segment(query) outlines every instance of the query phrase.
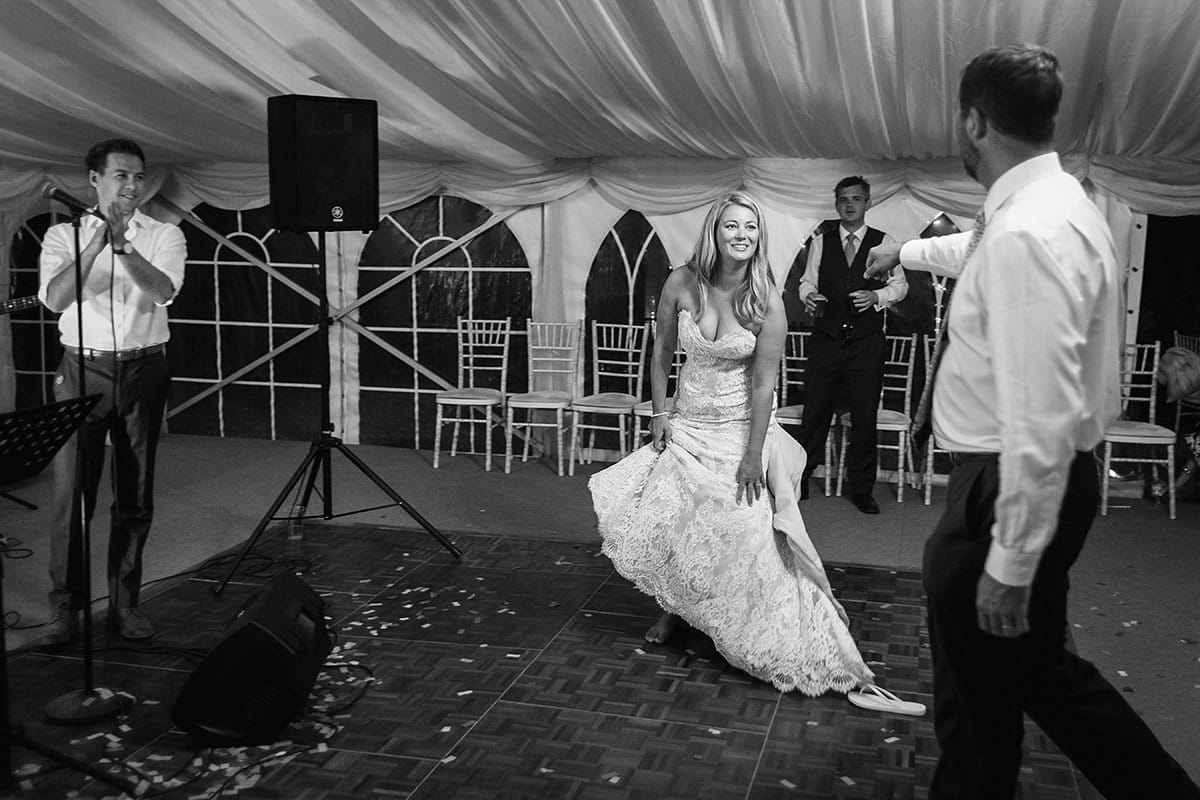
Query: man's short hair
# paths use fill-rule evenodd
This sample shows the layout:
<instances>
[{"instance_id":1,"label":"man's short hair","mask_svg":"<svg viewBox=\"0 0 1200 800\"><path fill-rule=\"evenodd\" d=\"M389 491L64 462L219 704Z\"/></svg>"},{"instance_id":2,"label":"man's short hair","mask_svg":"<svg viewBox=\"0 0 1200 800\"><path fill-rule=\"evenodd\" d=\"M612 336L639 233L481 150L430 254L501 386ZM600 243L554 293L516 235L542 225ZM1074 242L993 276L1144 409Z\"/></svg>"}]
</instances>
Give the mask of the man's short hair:
<instances>
[{"instance_id":1,"label":"man's short hair","mask_svg":"<svg viewBox=\"0 0 1200 800\"><path fill-rule=\"evenodd\" d=\"M143 151L137 143L126 139L111 139L97 143L90 148L85 159L87 170L102 173L106 166L107 158L110 153L128 154L138 157L144 166L146 161Z\"/></svg>"},{"instance_id":2,"label":"man's short hair","mask_svg":"<svg viewBox=\"0 0 1200 800\"><path fill-rule=\"evenodd\" d=\"M842 189L854 186L861 186L869 200L870 196L870 185L866 179L860 175L846 177L840 180L836 185L834 189L835 200Z\"/></svg>"},{"instance_id":3,"label":"man's short hair","mask_svg":"<svg viewBox=\"0 0 1200 800\"><path fill-rule=\"evenodd\" d=\"M965 67L960 81L959 94L960 113L965 114L972 108L979 110L989 123L1008 136L1032 144L1046 144L1053 139L1057 114L1062 93L1062 76L1056 56L1047 48L1028 44L1011 44L988 49L977 56Z\"/></svg>"}]
</instances>

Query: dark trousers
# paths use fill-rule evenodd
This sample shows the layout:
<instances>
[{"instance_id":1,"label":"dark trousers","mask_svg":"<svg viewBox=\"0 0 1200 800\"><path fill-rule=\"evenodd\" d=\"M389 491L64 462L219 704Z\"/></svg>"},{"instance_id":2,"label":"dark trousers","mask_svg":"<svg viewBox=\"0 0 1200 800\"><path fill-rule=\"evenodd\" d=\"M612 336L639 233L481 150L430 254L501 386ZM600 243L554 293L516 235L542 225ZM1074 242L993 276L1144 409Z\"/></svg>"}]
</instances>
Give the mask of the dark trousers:
<instances>
[{"instance_id":1,"label":"dark trousers","mask_svg":"<svg viewBox=\"0 0 1200 800\"><path fill-rule=\"evenodd\" d=\"M810 477L815 467L824 461L824 446L838 401L845 395L851 422L846 468L851 494L868 494L873 490L878 464L876 429L878 406L882 389L885 340L883 333L869 335L846 342L815 329L809 341L809 352L805 367L804 410L797 438L808 454L804 477Z\"/></svg>"},{"instance_id":2,"label":"dark trousers","mask_svg":"<svg viewBox=\"0 0 1200 800\"><path fill-rule=\"evenodd\" d=\"M978 630L976 611L976 587L989 549L999 477L996 457L965 461L952 469L946 512L925 546L923 572L934 673L935 731L941 752L929 796L931 800L954 798L1013 798L1021 759L1023 716L1026 712L1108 800L1123 798L1200 798L1200 791L1136 713L1091 664L1066 649L1068 572L1079 554L1098 507L1098 475L1092 454L1080 453L1073 461L1055 535L1040 563L1030 592L1030 632L1014 639L993 636Z\"/></svg>"},{"instance_id":3,"label":"dark trousers","mask_svg":"<svg viewBox=\"0 0 1200 800\"><path fill-rule=\"evenodd\" d=\"M54 506L50 536L51 609L64 605L77 610L90 605L83 593L83 568L79 537L81 531L77 499L85 467L79 451L79 437L86 437L86 483L84 494L87 520L93 519L99 484L107 458L106 436L111 437L113 470L110 478L114 487L107 561L109 607L130 608L137 606L142 570L142 554L153 516L153 481L156 451L169 383L166 355L162 352L119 363L109 355L85 359L87 394L104 393L77 436L73 437L54 458ZM76 355L67 353L56 372L54 391L57 400L79 395L79 371Z\"/></svg>"}]
</instances>

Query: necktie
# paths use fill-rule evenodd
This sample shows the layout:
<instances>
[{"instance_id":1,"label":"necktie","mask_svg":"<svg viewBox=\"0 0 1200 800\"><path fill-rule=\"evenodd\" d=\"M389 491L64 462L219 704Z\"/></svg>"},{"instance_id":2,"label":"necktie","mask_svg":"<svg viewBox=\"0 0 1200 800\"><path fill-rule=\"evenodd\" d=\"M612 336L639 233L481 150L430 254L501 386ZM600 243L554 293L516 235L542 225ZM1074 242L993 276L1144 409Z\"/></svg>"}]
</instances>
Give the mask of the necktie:
<instances>
[{"instance_id":1,"label":"necktie","mask_svg":"<svg viewBox=\"0 0 1200 800\"><path fill-rule=\"evenodd\" d=\"M852 233L847 235L845 242L844 249L845 257L848 265L852 264L856 253L855 240L855 235Z\"/></svg>"},{"instance_id":2,"label":"necktie","mask_svg":"<svg viewBox=\"0 0 1200 800\"><path fill-rule=\"evenodd\" d=\"M947 340L948 318L951 296L947 301L943 313L940 327L936 334L936 342L930 361L927 380L918 403L917 409L911 424L910 434L916 447L923 447L931 432L931 407L934 383ZM971 258L981 238L985 225L984 213L981 208L975 217L972 233L964 259L964 264Z\"/></svg>"}]
</instances>

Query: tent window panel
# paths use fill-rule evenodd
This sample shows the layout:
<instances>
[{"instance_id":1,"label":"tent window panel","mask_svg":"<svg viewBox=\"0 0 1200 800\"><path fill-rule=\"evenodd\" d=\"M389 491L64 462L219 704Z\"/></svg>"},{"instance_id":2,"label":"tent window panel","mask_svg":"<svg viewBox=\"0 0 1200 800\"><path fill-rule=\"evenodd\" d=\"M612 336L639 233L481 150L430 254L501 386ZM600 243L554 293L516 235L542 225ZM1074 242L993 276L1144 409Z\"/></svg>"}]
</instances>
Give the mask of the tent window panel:
<instances>
[{"instance_id":1,"label":"tent window panel","mask_svg":"<svg viewBox=\"0 0 1200 800\"><path fill-rule=\"evenodd\" d=\"M221 390L222 400L222 435L234 437L268 438L272 436L270 411L272 399L270 387L258 385L233 384ZM309 434L314 426L310 425Z\"/></svg>"},{"instance_id":2,"label":"tent window panel","mask_svg":"<svg viewBox=\"0 0 1200 800\"><path fill-rule=\"evenodd\" d=\"M320 309L317 304L298 294L286 285L276 281L271 281L271 321L276 324L317 325ZM297 270L281 270L289 277L319 297L321 292L317 287L316 270L301 272Z\"/></svg>"},{"instance_id":3,"label":"tent window panel","mask_svg":"<svg viewBox=\"0 0 1200 800\"><path fill-rule=\"evenodd\" d=\"M62 353L57 327L52 324L42 324L35 316L32 320L14 317L11 322L14 367L17 371L34 374L49 370L53 372L57 367L58 359ZM29 312L22 312L22 316L26 316Z\"/></svg>"},{"instance_id":4,"label":"tent window panel","mask_svg":"<svg viewBox=\"0 0 1200 800\"><path fill-rule=\"evenodd\" d=\"M1150 215L1147 222L1147 236L1137 335L1137 342L1161 341L1164 351L1175 343L1175 332L1187 335L1200 335L1200 270L1190 254L1196 230L1200 228L1200 215L1170 217ZM1174 419L1174 407L1169 416L1163 417L1163 410L1159 409L1159 418ZM1166 392L1160 390L1158 397L1165 398Z\"/></svg>"},{"instance_id":5,"label":"tent window panel","mask_svg":"<svg viewBox=\"0 0 1200 800\"><path fill-rule=\"evenodd\" d=\"M315 387L319 386L322 378L321 362L323 354L323 344L318 333L309 336L298 344L276 356L273 360L275 382L286 384L309 384ZM282 330L275 328L275 347L279 347L301 332L300 330Z\"/></svg>"},{"instance_id":6,"label":"tent window panel","mask_svg":"<svg viewBox=\"0 0 1200 800\"><path fill-rule=\"evenodd\" d=\"M184 285L167 311L173 323L178 319L216 320L217 316L215 266L210 263L194 263L189 261L186 266Z\"/></svg>"},{"instance_id":7,"label":"tent window panel","mask_svg":"<svg viewBox=\"0 0 1200 800\"><path fill-rule=\"evenodd\" d=\"M217 269L218 291L218 304L220 316L223 321L239 321L258 322L267 320L267 290L268 276L259 269L246 266L233 266L219 265Z\"/></svg>"},{"instance_id":8,"label":"tent window panel","mask_svg":"<svg viewBox=\"0 0 1200 800\"><path fill-rule=\"evenodd\" d=\"M266 353L270 349L269 340L270 332L264 327L255 327L228 325L221 325L220 330L221 375L230 375ZM265 382L271 379L271 362L267 361L242 377L241 381L258 381Z\"/></svg>"},{"instance_id":9,"label":"tent window panel","mask_svg":"<svg viewBox=\"0 0 1200 800\"><path fill-rule=\"evenodd\" d=\"M273 264L310 267L315 275L319 254L317 245L308 234L270 229L269 206L264 208L243 212L242 221L243 230L257 235L263 238ZM327 257L334 252L327 238Z\"/></svg>"},{"instance_id":10,"label":"tent window panel","mask_svg":"<svg viewBox=\"0 0 1200 800\"><path fill-rule=\"evenodd\" d=\"M390 288L381 295L359 307L359 323L369 328L385 328L408 327L412 325L412 281L405 281ZM389 272L362 269L359 274L359 288L360 296L374 290L394 275Z\"/></svg>"},{"instance_id":11,"label":"tent window panel","mask_svg":"<svg viewBox=\"0 0 1200 800\"><path fill-rule=\"evenodd\" d=\"M360 339L359 363L360 377L360 385L365 389L369 387L412 387L414 384L413 369L368 339ZM377 332L384 340L404 353L411 353L414 335L410 332Z\"/></svg>"},{"instance_id":12,"label":"tent window panel","mask_svg":"<svg viewBox=\"0 0 1200 800\"><path fill-rule=\"evenodd\" d=\"M650 223L639 212L630 211L625 213L601 243L589 272L586 288L586 313L588 319L614 323L639 324L651 318L655 310L658 295L671 268L665 249Z\"/></svg>"},{"instance_id":13,"label":"tent window panel","mask_svg":"<svg viewBox=\"0 0 1200 800\"><path fill-rule=\"evenodd\" d=\"M375 231L371 234L360 255L360 267L387 267L398 270L413 263L418 243L404 229L401 219L407 219L406 210L400 210L384 217Z\"/></svg>"},{"instance_id":14,"label":"tent window panel","mask_svg":"<svg viewBox=\"0 0 1200 800\"><path fill-rule=\"evenodd\" d=\"M493 268L513 268L528 269L526 256L519 242L507 225L502 224L489 229L468 244L468 251L474 264L485 264ZM485 217L472 224L472 228L487 221ZM461 232L466 234L470 229Z\"/></svg>"},{"instance_id":15,"label":"tent window panel","mask_svg":"<svg viewBox=\"0 0 1200 800\"><path fill-rule=\"evenodd\" d=\"M319 309L318 305L296 293L293 289L272 279L271 284L271 321L277 324L285 323L313 325L318 323ZM280 269L282 273L318 297L323 288L318 285L318 271L314 268L285 267Z\"/></svg>"},{"instance_id":16,"label":"tent window panel","mask_svg":"<svg viewBox=\"0 0 1200 800\"><path fill-rule=\"evenodd\" d=\"M319 385L309 387L276 386L271 394L275 410L275 439L300 440L310 438L319 431L321 420L321 393Z\"/></svg>"},{"instance_id":17,"label":"tent window panel","mask_svg":"<svg viewBox=\"0 0 1200 800\"><path fill-rule=\"evenodd\" d=\"M479 271L474 274L473 301L474 317L478 319L500 319L511 316L515 329L520 321L522 329L525 321L531 314L531 277L527 268L520 271Z\"/></svg>"},{"instance_id":18,"label":"tent window panel","mask_svg":"<svg viewBox=\"0 0 1200 800\"><path fill-rule=\"evenodd\" d=\"M456 239L466 234L486 222L493 215L490 210L469 200L451 195L443 195L439 197L440 202L441 222L439 230L447 236ZM472 248L472 255L479 255L479 251ZM478 242L484 237L477 237L472 243Z\"/></svg>"},{"instance_id":19,"label":"tent window panel","mask_svg":"<svg viewBox=\"0 0 1200 800\"><path fill-rule=\"evenodd\" d=\"M364 388L359 396L360 416L360 441L380 445L410 447L416 446L414 411L415 398L413 392L385 392ZM432 436L430 436L430 448L432 445Z\"/></svg>"},{"instance_id":20,"label":"tent window panel","mask_svg":"<svg viewBox=\"0 0 1200 800\"><path fill-rule=\"evenodd\" d=\"M419 422L417 437L413 444L414 448L432 450L435 436L436 406L436 400L434 391L420 393L416 395L416 417ZM464 438L460 435L460 443L465 449L469 443L469 437ZM419 378L420 383L429 387L429 382L423 378ZM446 442L445 437L449 430L443 432L443 441Z\"/></svg>"},{"instance_id":21,"label":"tent window panel","mask_svg":"<svg viewBox=\"0 0 1200 800\"><path fill-rule=\"evenodd\" d=\"M192 224L185 218L179 223L185 237L189 259L212 262L216 259L221 244L204 231ZM201 204L192 209L193 214L214 230L227 234L240 230L238 211L217 208L206 204Z\"/></svg>"},{"instance_id":22,"label":"tent window panel","mask_svg":"<svg viewBox=\"0 0 1200 800\"><path fill-rule=\"evenodd\" d=\"M587 319L601 322L639 325L654 318L658 297L670 271L669 259L660 239L650 224L640 212L628 211L616 223L602 242L590 268L585 291L585 306ZM585 389L589 392L599 391L592 384L592 338L590 324L585 327L584 370ZM643 382L643 399L649 399L650 385L648 380ZM598 447L608 447L607 443L598 437Z\"/></svg>"},{"instance_id":23,"label":"tent window panel","mask_svg":"<svg viewBox=\"0 0 1200 800\"><path fill-rule=\"evenodd\" d=\"M800 330L812 327L812 317L806 312L798 294L800 282L806 267L808 249L807 242L798 252L785 278L784 284L781 288L789 330Z\"/></svg>"},{"instance_id":24,"label":"tent window panel","mask_svg":"<svg viewBox=\"0 0 1200 800\"><path fill-rule=\"evenodd\" d=\"M913 271L905 270L905 276L908 282L908 292L905 298L888 309L886 321L888 334L908 336L914 333L931 337L934 332L935 306L936 302L934 282L930 273L923 271ZM955 281L949 280L946 285L951 290ZM943 303L949 298L949 292L943 297Z\"/></svg>"},{"instance_id":25,"label":"tent window panel","mask_svg":"<svg viewBox=\"0 0 1200 800\"><path fill-rule=\"evenodd\" d=\"M420 363L442 377L453 386L457 385L457 339L456 330L450 329L439 331L418 331L417 336L417 349ZM432 383L425 381L429 388L435 388ZM442 390L439 385L436 390Z\"/></svg>"},{"instance_id":26,"label":"tent window panel","mask_svg":"<svg viewBox=\"0 0 1200 800\"><path fill-rule=\"evenodd\" d=\"M484 317L477 313L472 315L470 301L472 294L470 286L472 275L466 270L427 269L413 277L417 301L418 326L425 327L456 328L458 316L480 318Z\"/></svg>"},{"instance_id":27,"label":"tent window panel","mask_svg":"<svg viewBox=\"0 0 1200 800\"><path fill-rule=\"evenodd\" d=\"M198 435L221 436L222 432L220 424L220 403L217 394L208 396L171 417L167 424L171 431ZM196 383L173 376L168 393L168 408L176 408L208 387L208 382Z\"/></svg>"},{"instance_id":28,"label":"tent window panel","mask_svg":"<svg viewBox=\"0 0 1200 800\"><path fill-rule=\"evenodd\" d=\"M171 338L168 344L168 353L171 375L175 378L193 378L214 381L219 378L217 361L215 356L217 352L217 333L216 326L204 323L171 322Z\"/></svg>"}]
</instances>

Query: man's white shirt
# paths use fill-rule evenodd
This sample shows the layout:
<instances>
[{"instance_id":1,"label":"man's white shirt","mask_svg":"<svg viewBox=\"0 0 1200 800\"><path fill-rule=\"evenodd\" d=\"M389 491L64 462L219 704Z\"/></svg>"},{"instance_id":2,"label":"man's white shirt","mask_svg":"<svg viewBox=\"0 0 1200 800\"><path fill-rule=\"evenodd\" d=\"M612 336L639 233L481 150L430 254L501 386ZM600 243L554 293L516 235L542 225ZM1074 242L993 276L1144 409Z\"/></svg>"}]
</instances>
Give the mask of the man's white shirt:
<instances>
[{"instance_id":1,"label":"man's white shirt","mask_svg":"<svg viewBox=\"0 0 1200 800\"><path fill-rule=\"evenodd\" d=\"M947 317L949 337L937 375L933 399L933 432L939 446L951 451L999 452L1000 484L986 572L1008 585L1031 585L1040 558L1056 528L1070 463L1077 451L1093 450L1120 409L1119 380L1123 318L1121 274L1108 225L1074 178L1062 170L1056 153L1034 157L1010 169L991 186L984 204L986 227L973 255L963 264L971 232L906 242L900 252L901 265L957 279Z\"/></svg>"}]
</instances>

